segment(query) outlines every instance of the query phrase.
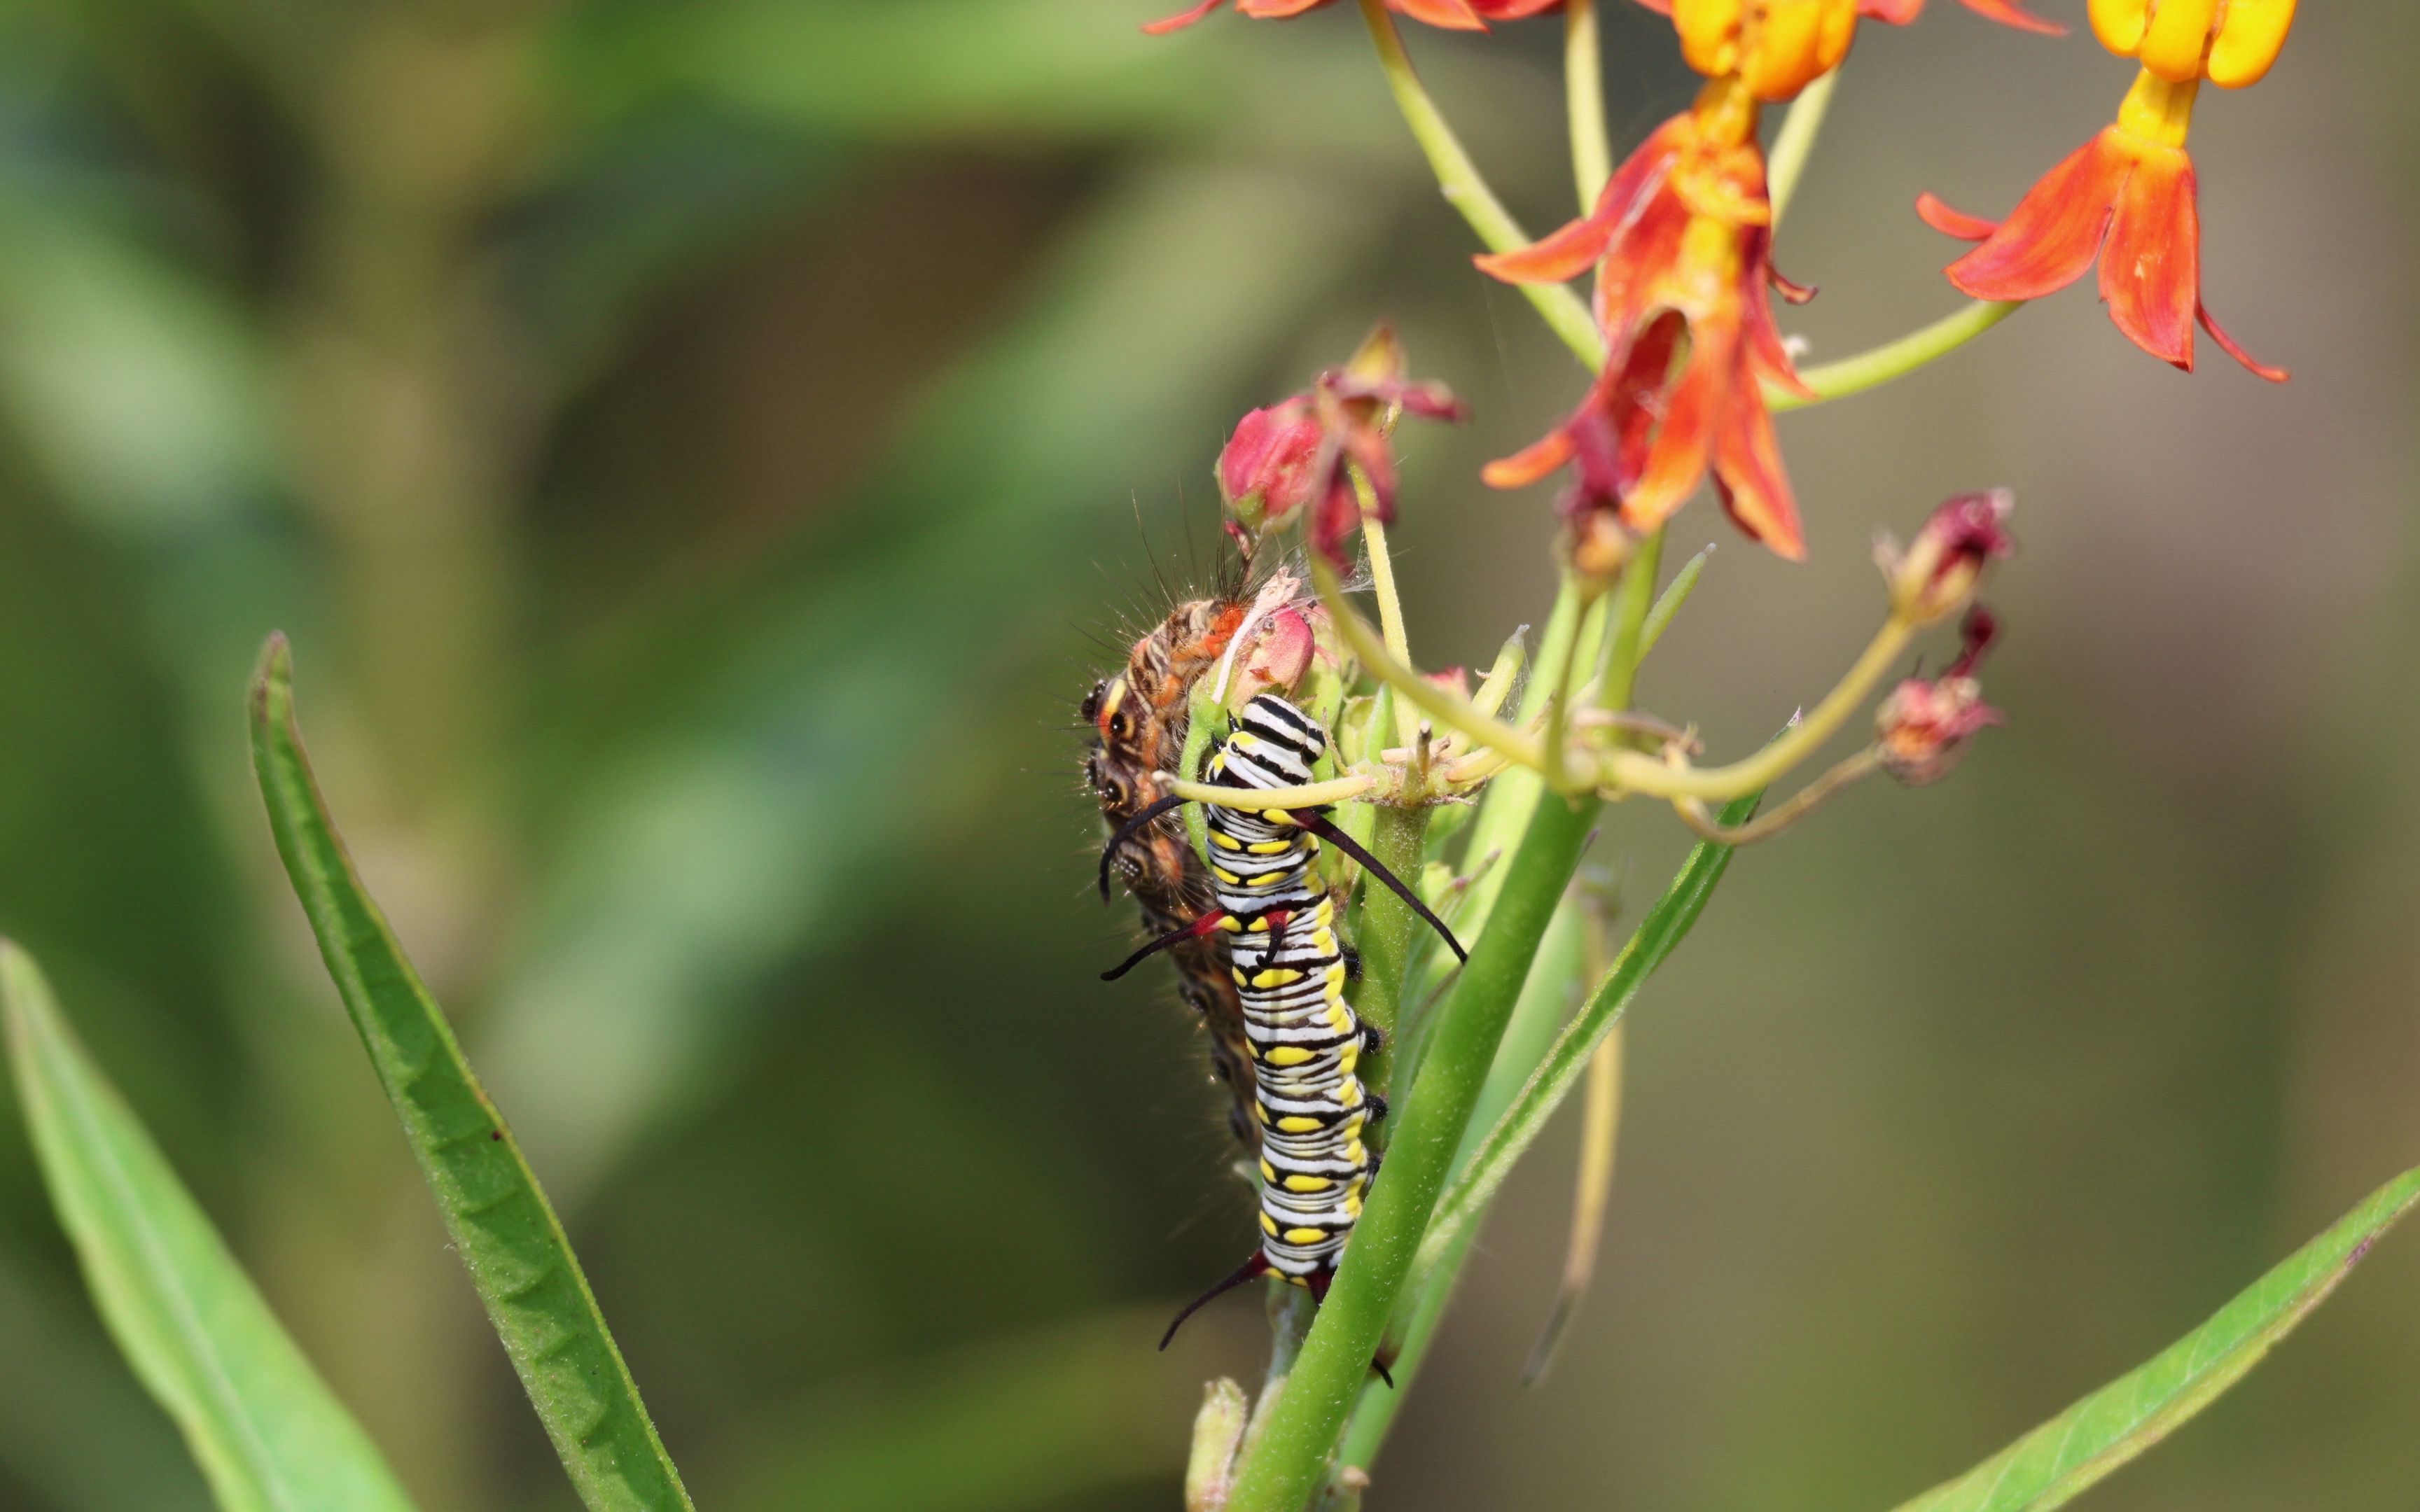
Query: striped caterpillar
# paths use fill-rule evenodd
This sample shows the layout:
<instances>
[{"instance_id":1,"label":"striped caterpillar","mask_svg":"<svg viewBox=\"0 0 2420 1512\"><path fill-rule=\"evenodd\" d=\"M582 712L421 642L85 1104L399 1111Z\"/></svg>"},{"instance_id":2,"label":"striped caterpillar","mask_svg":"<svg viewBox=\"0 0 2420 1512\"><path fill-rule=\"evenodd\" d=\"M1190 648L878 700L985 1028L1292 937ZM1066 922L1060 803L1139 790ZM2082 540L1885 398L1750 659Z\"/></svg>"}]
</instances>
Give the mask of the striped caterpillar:
<instances>
[{"instance_id":1,"label":"striped caterpillar","mask_svg":"<svg viewBox=\"0 0 2420 1512\"><path fill-rule=\"evenodd\" d=\"M1312 875L1322 840L1334 844L1397 893L1462 955L1454 937L1404 884L1335 826L1325 809L1252 810L1211 803L1206 818L1217 908L1151 942L1103 976L1112 980L1157 950L1215 936L1224 937L1253 1073L1253 1120L1260 1132L1260 1247L1239 1268L1181 1311L1161 1342L1163 1350L1190 1314L1227 1290L1260 1275L1276 1275L1323 1300L1378 1165L1363 1135L1386 1107L1357 1074L1360 1057L1377 1046L1379 1031L1360 1021L1344 996L1348 974L1334 918L1335 901ZM1307 784L1328 740L1325 730L1282 697L1265 692L1251 700L1206 764L1205 780L1212 786L1262 791ZM1144 809L1110 841L1102 862L1101 885L1107 892L1109 862L1125 839L1186 800L1171 795Z\"/></svg>"}]
</instances>

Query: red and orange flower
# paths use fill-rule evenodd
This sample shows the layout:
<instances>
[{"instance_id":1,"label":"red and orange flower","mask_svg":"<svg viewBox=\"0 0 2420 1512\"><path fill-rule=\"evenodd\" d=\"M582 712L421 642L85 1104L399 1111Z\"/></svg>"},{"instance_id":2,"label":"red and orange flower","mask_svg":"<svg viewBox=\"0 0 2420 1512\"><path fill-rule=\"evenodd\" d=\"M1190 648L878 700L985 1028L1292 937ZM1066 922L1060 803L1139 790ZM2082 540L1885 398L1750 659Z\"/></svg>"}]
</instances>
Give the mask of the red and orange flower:
<instances>
[{"instance_id":1,"label":"red and orange flower","mask_svg":"<svg viewBox=\"0 0 2420 1512\"><path fill-rule=\"evenodd\" d=\"M1564 0L1385 0L1388 9L1417 21L1449 29L1485 31L1490 22L1522 19L1560 9ZM1287 19L1330 4L1333 0L1236 0L1236 13L1253 19ZM1202 0L1183 11L1142 26L1147 34L1159 35L1186 28L1206 18L1226 0Z\"/></svg>"},{"instance_id":2,"label":"red and orange flower","mask_svg":"<svg viewBox=\"0 0 2420 1512\"><path fill-rule=\"evenodd\" d=\"M1844 54L1859 17L1897 25L1914 23L1925 8L1926 0L1835 0L1824 6L1809 6L1799 0L1723 0L1714 5L1690 0L1689 9L1701 14L1703 27L1737 29L1750 8L1787 11L1796 8L1805 18L1798 23L1834 30L1838 35L1838 54ZM2065 25L2030 14L2018 0L1961 0L1970 10L2004 24L2050 36L2064 36ZM1638 0L1647 8L1667 16L1675 15L1675 0ZM1818 72L1838 65L1838 54ZM1683 30L1684 48L1689 45L1688 32ZM1701 71L1717 72L1721 69L1699 67Z\"/></svg>"},{"instance_id":3,"label":"red and orange flower","mask_svg":"<svg viewBox=\"0 0 2420 1512\"><path fill-rule=\"evenodd\" d=\"M1801 392L1765 297L1768 282L1793 299L1807 297L1774 275L1769 257L1770 213L1762 157L1756 142L1757 101L1737 73L1708 83L1693 109L1660 127L1609 179L1592 213L1524 250L1476 259L1482 270L1512 283L1563 281L1597 266L1596 314L1608 346L1606 364L1577 410L1544 440L1486 467L1483 479L1495 487L1518 487L1576 462L1576 481L1562 505L1576 530L1609 509L1632 531L1652 530L1679 508L1711 470L1727 509L1747 533L1792 560L1805 552L1798 517L1761 395L1762 381Z\"/></svg>"},{"instance_id":4,"label":"red and orange flower","mask_svg":"<svg viewBox=\"0 0 2420 1512\"><path fill-rule=\"evenodd\" d=\"M1961 214L1926 193L1916 206L1925 222L1947 234L1981 243L1946 270L1952 284L1978 300L2030 300L2073 284L2098 259L2100 293L2118 329L2144 350L2189 372L2194 366L2196 319L2229 355L2264 379L2284 381L2287 372L2257 363L2214 321L2199 298L2197 179L2185 144L2201 79L2233 89L2257 82L2273 63L2290 27L2296 0L2093 0L2089 13L2097 37L2115 54L2137 58L2143 65L2113 124L2042 177L2002 224Z\"/></svg>"}]
</instances>

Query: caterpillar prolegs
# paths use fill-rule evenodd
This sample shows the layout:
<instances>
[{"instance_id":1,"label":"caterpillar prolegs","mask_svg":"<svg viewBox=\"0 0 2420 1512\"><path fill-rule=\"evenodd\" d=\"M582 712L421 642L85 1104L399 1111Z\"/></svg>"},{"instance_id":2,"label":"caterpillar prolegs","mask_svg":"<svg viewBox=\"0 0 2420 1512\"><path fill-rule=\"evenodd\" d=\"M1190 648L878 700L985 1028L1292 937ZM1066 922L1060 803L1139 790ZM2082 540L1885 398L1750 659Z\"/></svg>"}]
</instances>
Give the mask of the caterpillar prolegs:
<instances>
[{"instance_id":1,"label":"caterpillar prolegs","mask_svg":"<svg viewBox=\"0 0 2420 1512\"><path fill-rule=\"evenodd\" d=\"M1346 998L1347 972L1331 897L1313 875L1322 839L1335 844L1399 894L1461 954L1461 946L1413 892L1333 825L1325 809L1256 810L1211 804L1206 818L1215 909L1147 945L1104 977L1116 978L1156 950L1209 939L1224 940L1252 1073L1252 1119L1260 1134L1260 1245L1250 1259L1181 1312L1161 1342L1163 1349L1190 1313L1223 1292L1258 1275L1273 1274L1324 1298L1377 1165L1364 1134L1386 1107L1357 1076L1360 1057L1378 1043L1375 1028L1362 1024ZM1263 791L1308 784L1328 739L1324 729L1283 698L1266 692L1251 700L1208 762L1203 778L1212 786ZM1119 845L1184 800L1171 796L1143 810L1111 841L1103 859L1103 884Z\"/></svg>"}]
</instances>

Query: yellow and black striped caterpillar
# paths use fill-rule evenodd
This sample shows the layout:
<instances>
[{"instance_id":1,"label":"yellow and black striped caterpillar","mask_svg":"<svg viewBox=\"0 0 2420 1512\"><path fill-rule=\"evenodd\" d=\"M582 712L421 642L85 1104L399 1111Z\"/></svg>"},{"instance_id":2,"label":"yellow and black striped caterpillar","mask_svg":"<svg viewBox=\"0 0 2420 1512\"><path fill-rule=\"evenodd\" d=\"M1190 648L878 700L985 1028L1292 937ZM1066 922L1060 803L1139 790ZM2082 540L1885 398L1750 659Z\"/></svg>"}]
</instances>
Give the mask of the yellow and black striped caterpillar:
<instances>
[{"instance_id":1,"label":"yellow and black striped caterpillar","mask_svg":"<svg viewBox=\"0 0 2420 1512\"><path fill-rule=\"evenodd\" d=\"M1156 950L1188 940L1223 937L1253 1073L1253 1119L1260 1131L1260 1247L1243 1265L1180 1313L1162 1341L1163 1349L1190 1313L1223 1292L1258 1275L1273 1274L1324 1298L1377 1165L1363 1135L1386 1107L1357 1074L1361 1056L1377 1043L1377 1030L1360 1021L1346 999L1347 967L1335 922L1335 901L1313 874L1322 839L1335 844L1401 896L1462 954L1450 933L1403 883L1333 825L1325 810L1249 810L1211 804L1206 818L1216 909L1152 942L1103 977L1113 980ZM1204 779L1213 786L1267 791L1308 784L1327 739L1325 729L1281 697L1263 693L1249 702L1207 764ZM1103 860L1102 884L1106 893L1109 860L1126 838L1184 800L1171 795L1139 814L1111 841Z\"/></svg>"}]
</instances>

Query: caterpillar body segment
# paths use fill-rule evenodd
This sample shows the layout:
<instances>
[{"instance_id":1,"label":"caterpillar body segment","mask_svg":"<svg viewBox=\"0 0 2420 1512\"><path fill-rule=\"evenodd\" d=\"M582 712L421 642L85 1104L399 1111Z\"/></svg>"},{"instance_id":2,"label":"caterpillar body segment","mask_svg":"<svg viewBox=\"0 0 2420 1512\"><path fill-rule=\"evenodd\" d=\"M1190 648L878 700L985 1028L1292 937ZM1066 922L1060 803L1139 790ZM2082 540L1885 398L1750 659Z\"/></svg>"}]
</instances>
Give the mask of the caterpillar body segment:
<instances>
[{"instance_id":1,"label":"caterpillar body segment","mask_svg":"<svg viewBox=\"0 0 2420 1512\"><path fill-rule=\"evenodd\" d=\"M1364 1138L1373 1104L1357 1072L1368 1037L1345 996L1346 974L1332 899L1314 876L1320 839L1295 817L1212 806L1209 810L1210 867L1255 1074L1254 1118L1261 1130L1259 1269L1322 1294L1359 1213L1374 1163ZM1217 787L1268 789L1307 784L1327 740L1324 729L1280 697L1264 693L1249 703L1205 768L1204 780Z\"/></svg>"}]
</instances>

